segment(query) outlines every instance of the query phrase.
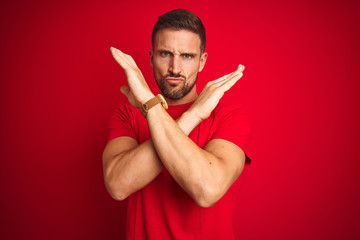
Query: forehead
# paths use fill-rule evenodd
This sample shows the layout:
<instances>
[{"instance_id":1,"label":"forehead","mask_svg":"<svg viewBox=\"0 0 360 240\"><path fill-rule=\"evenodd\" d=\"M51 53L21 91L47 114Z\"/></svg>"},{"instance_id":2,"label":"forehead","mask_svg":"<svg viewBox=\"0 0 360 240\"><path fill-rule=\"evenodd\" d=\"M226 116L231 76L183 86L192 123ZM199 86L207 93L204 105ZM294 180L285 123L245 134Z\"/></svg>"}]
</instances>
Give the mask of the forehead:
<instances>
[{"instance_id":1,"label":"forehead","mask_svg":"<svg viewBox=\"0 0 360 240\"><path fill-rule=\"evenodd\" d=\"M176 30L167 28L161 30L156 34L154 46L155 49L167 50L177 52L193 52L195 53L200 52L201 41L199 35L190 31L186 30Z\"/></svg>"}]
</instances>

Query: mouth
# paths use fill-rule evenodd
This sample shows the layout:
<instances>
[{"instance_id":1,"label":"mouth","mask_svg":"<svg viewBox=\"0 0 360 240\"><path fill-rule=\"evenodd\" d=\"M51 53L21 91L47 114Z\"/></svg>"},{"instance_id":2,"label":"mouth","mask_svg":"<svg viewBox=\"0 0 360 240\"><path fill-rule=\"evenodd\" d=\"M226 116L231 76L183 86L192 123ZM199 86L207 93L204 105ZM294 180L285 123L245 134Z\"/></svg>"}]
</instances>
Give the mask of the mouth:
<instances>
[{"instance_id":1,"label":"mouth","mask_svg":"<svg viewBox=\"0 0 360 240\"><path fill-rule=\"evenodd\" d=\"M170 84L177 84L182 82L185 80L182 78L178 78L168 77L170 78L166 78L166 81Z\"/></svg>"}]
</instances>

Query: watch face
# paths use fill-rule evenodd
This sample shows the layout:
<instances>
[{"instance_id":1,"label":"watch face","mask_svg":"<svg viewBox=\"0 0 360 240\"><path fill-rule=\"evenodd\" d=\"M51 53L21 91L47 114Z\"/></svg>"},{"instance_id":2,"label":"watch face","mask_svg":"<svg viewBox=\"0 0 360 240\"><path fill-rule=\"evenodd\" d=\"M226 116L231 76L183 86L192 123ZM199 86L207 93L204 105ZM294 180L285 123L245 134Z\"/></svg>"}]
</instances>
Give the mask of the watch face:
<instances>
[{"instance_id":1,"label":"watch face","mask_svg":"<svg viewBox=\"0 0 360 240\"><path fill-rule=\"evenodd\" d=\"M166 101L162 95L160 94L156 96L160 97L159 98L161 102L161 104L164 108L165 109L167 110L168 108L167 102Z\"/></svg>"}]
</instances>

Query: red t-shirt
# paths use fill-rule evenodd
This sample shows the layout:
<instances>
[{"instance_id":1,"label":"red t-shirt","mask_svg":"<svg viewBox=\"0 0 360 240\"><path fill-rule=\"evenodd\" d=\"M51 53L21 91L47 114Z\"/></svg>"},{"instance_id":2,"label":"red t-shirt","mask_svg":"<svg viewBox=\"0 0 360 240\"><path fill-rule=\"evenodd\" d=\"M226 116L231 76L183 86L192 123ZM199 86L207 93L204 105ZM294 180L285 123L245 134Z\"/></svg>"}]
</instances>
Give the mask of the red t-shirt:
<instances>
[{"instance_id":1,"label":"red t-shirt","mask_svg":"<svg viewBox=\"0 0 360 240\"><path fill-rule=\"evenodd\" d=\"M201 208L195 202L175 181L165 168L152 182L142 189L134 193L128 198L127 221L127 239L234 239L232 219L233 220L232 214L234 209L236 193L238 188L238 180L234 183L223 197L213 206L209 208ZM244 111L240 108L235 106L226 106L219 104L214 110L208 119L204 120L191 132L189 136L198 146L202 148L212 139L218 138L226 140L238 145L246 154L250 136L250 126L248 118ZM128 136L134 138L140 144L151 137L148 127L146 119L141 115L140 110L128 105L122 105L114 112L109 125L110 130L109 141L114 138L121 136ZM183 105L169 106L168 112L175 120L191 106L192 102Z\"/></svg>"}]
</instances>

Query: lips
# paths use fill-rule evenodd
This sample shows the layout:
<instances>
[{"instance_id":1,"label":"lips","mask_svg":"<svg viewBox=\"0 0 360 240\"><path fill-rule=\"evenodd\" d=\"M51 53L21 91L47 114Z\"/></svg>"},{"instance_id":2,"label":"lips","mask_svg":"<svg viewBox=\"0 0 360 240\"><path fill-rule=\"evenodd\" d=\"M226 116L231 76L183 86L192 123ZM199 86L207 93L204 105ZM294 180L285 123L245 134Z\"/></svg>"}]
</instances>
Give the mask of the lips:
<instances>
[{"instance_id":1,"label":"lips","mask_svg":"<svg viewBox=\"0 0 360 240\"><path fill-rule=\"evenodd\" d=\"M166 81L171 84L177 84L182 82L183 81L185 80L182 78L166 78Z\"/></svg>"}]
</instances>

